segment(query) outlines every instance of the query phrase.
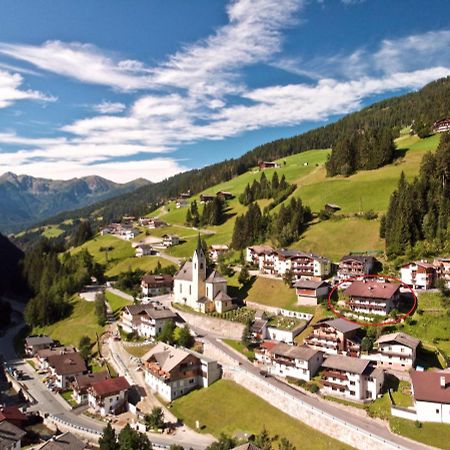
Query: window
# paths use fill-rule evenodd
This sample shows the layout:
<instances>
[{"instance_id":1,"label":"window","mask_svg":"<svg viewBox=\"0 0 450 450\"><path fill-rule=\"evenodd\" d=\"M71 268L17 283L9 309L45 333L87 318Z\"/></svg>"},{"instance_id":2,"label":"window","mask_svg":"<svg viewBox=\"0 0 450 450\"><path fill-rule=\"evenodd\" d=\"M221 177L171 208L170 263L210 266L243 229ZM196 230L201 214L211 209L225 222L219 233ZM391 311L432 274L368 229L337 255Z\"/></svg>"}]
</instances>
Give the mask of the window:
<instances>
[{"instance_id":1,"label":"window","mask_svg":"<svg viewBox=\"0 0 450 450\"><path fill-rule=\"evenodd\" d=\"M180 282L180 293L182 293L182 285Z\"/></svg>"},{"instance_id":2,"label":"window","mask_svg":"<svg viewBox=\"0 0 450 450\"><path fill-rule=\"evenodd\" d=\"M439 409L436 409L436 414L439 414Z\"/></svg>"},{"instance_id":3,"label":"window","mask_svg":"<svg viewBox=\"0 0 450 450\"><path fill-rule=\"evenodd\" d=\"M189 295L193 294L192 293L192 287L193 286L189 285Z\"/></svg>"},{"instance_id":4,"label":"window","mask_svg":"<svg viewBox=\"0 0 450 450\"><path fill-rule=\"evenodd\" d=\"M355 385L355 381L350 381L350 385L354 386Z\"/></svg>"},{"instance_id":5,"label":"window","mask_svg":"<svg viewBox=\"0 0 450 450\"><path fill-rule=\"evenodd\" d=\"M200 270L203 270L203 263L200 263Z\"/></svg>"}]
</instances>

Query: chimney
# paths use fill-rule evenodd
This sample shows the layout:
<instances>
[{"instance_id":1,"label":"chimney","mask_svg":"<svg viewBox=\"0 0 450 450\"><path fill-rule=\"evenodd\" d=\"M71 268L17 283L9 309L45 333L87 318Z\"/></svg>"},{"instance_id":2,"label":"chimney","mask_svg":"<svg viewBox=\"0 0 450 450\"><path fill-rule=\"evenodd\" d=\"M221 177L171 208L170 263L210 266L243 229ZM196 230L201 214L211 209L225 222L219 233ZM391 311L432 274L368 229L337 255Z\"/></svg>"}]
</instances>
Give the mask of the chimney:
<instances>
[{"instance_id":1,"label":"chimney","mask_svg":"<svg viewBox=\"0 0 450 450\"><path fill-rule=\"evenodd\" d=\"M444 375L440 376L440 387L443 389L447 388L446 387L446 379Z\"/></svg>"}]
</instances>

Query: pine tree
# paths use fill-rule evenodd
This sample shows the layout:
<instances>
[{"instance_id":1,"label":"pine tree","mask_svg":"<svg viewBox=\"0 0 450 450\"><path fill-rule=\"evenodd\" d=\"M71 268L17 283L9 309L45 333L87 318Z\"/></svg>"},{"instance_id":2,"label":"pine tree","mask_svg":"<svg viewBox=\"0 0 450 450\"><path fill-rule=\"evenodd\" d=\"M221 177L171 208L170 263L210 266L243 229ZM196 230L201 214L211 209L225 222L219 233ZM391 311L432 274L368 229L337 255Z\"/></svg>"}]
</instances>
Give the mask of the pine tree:
<instances>
[{"instance_id":1,"label":"pine tree","mask_svg":"<svg viewBox=\"0 0 450 450\"><path fill-rule=\"evenodd\" d=\"M99 440L99 445L100 450L119 450L119 444L118 444L115 430L112 428L111 423L108 422L108 423L104 429L103 428L103 433Z\"/></svg>"}]
</instances>

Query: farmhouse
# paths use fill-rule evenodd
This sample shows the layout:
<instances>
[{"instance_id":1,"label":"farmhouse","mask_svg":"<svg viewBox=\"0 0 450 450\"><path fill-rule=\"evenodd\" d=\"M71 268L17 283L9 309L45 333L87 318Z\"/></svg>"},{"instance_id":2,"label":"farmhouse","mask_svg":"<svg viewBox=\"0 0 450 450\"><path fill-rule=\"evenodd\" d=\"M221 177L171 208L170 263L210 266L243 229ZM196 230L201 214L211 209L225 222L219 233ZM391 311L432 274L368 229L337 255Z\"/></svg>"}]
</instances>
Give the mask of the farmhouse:
<instances>
[{"instance_id":1,"label":"farmhouse","mask_svg":"<svg viewBox=\"0 0 450 450\"><path fill-rule=\"evenodd\" d=\"M273 273L273 258L275 251L272 247L265 245L255 245L257 246L248 247L246 250L246 262L247 262L257 267L263 273Z\"/></svg>"},{"instance_id":2,"label":"farmhouse","mask_svg":"<svg viewBox=\"0 0 450 450\"><path fill-rule=\"evenodd\" d=\"M110 378L108 371L100 371L76 376L72 385L73 389L73 398L79 405L88 403L88 388L95 382L105 380Z\"/></svg>"},{"instance_id":3,"label":"farmhouse","mask_svg":"<svg viewBox=\"0 0 450 450\"><path fill-rule=\"evenodd\" d=\"M411 371L412 388L417 419L422 422L437 422L450 424L450 373L441 371L423 371L425 372Z\"/></svg>"},{"instance_id":4,"label":"farmhouse","mask_svg":"<svg viewBox=\"0 0 450 450\"><path fill-rule=\"evenodd\" d=\"M200 197L201 204L202 203L207 203L212 201L217 197L214 195L201 194Z\"/></svg>"},{"instance_id":5,"label":"farmhouse","mask_svg":"<svg viewBox=\"0 0 450 450\"><path fill-rule=\"evenodd\" d=\"M206 257L202 248L199 235L197 247L194 253L192 260L185 263L180 270L174 277L174 302L186 305L197 311L205 313L215 311L220 313L228 311L235 308L232 298L227 295L227 281L220 273L207 267Z\"/></svg>"},{"instance_id":6,"label":"farmhouse","mask_svg":"<svg viewBox=\"0 0 450 450\"><path fill-rule=\"evenodd\" d=\"M183 198L180 198L176 200L176 207L177 209L181 208L186 207L188 206L189 202Z\"/></svg>"},{"instance_id":7,"label":"farmhouse","mask_svg":"<svg viewBox=\"0 0 450 450\"><path fill-rule=\"evenodd\" d=\"M319 281L300 279L295 282L294 285L296 292L298 304L303 305L318 305L318 300L326 298L328 296L330 289L330 284L324 281Z\"/></svg>"},{"instance_id":8,"label":"farmhouse","mask_svg":"<svg viewBox=\"0 0 450 450\"><path fill-rule=\"evenodd\" d=\"M145 244L141 244L135 247L135 255L136 257L140 257L152 255L158 255L160 251L155 250L151 245Z\"/></svg>"},{"instance_id":9,"label":"farmhouse","mask_svg":"<svg viewBox=\"0 0 450 450\"><path fill-rule=\"evenodd\" d=\"M344 291L344 295L349 298L347 303L351 310L357 313L384 315L389 314L393 309L397 307L399 299L400 285L395 283L389 283L373 280L364 280L362 281L355 281Z\"/></svg>"},{"instance_id":10,"label":"farmhouse","mask_svg":"<svg viewBox=\"0 0 450 450\"><path fill-rule=\"evenodd\" d=\"M435 286L436 276L436 268L431 264L425 261L414 261L416 262L411 262L404 265L400 268L401 281L414 289L420 289L425 290L430 289Z\"/></svg>"},{"instance_id":11,"label":"farmhouse","mask_svg":"<svg viewBox=\"0 0 450 450\"><path fill-rule=\"evenodd\" d=\"M417 354L417 350L420 344L420 340L401 332L383 335L377 339L376 343L378 358L377 360L380 365L397 370L408 370L415 366Z\"/></svg>"},{"instance_id":12,"label":"farmhouse","mask_svg":"<svg viewBox=\"0 0 450 450\"><path fill-rule=\"evenodd\" d=\"M172 311L164 306L158 306L151 304L147 304L145 305L129 305L124 307L122 311L120 323L124 332L129 333L135 332L140 336L148 338L155 338L162 330L168 321L175 321L177 315Z\"/></svg>"},{"instance_id":13,"label":"farmhouse","mask_svg":"<svg viewBox=\"0 0 450 450\"><path fill-rule=\"evenodd\" d=\"M209 255L212 261L217 262L220 256L224 254L229 251L229 245L224 245L214 244L209 247Z\"/></svg>"},{"instance_id":14,"label":"farmhouse","mask_svg":"<svg viewBox=\"0 0 450 450\"><path fill-rule=\"evenodd\" d=\"M259 163L259 169L262 170L272 168L279 168L281 167L279 163L270 161L263 161Z\"/></svg>"},{"instance_id":15,"label":"farmhouse","mask_svg":"<svg viewBox=\"0 0 450 450\"><path fill-rule=\"evenodd\" d=\"M217 197L223 200L229 200L234 198L234 196L231 192L223 191L218 191L216 195Z\"/></svg>"},{"instance_id":16,"label":"farmhouse","mask_svg":"<svg viewBox=\"0 0 450 450\"><path fill-rule=\"evenodd\" d=\"M172 246L177 245L180 243L180 239L178 235L172 234L164 234L162 237L163 239L162 243L165 248L170 247Z\"/></svg>"},{"instance_id":17,"label":"farmhouse","mask_svg":"<svg viewBox=\"0 0 450 450\"><path fill-rule=\"evenodd\" d=\"M155 229L165 227L167 226L167 223L157 218L140 218L139 221L140 225L146 227L150 229Z\"/></svg>"},{"instance_id":18,"label":"farmhouse","mask_svg":"<svg viewBox=\"0 0 450 450\"><path fill-rule=\"evenodd\" d=\"M38 362L39 369L48 369L48 358L53 355L57 355L75 353L76 349L71 346L62 346L56 347L46 348L38 351L35 356Z\"/></svg>"},{"instance_id":19,"label":"farmhouse","mask_svg":"<svg viewBox=\"0 0 450 450\"><path fill-rule=\"evenodd\" d=\"M350 399L362 401L367 400L375 400L382 389L384 382L384 370L373 366L371 361L339 355L327 357L321 366L325 369L322 373L322 378L325 392L332 395L336 395L346 397Z\"/></svg>"},{"instance_id":20,"label":"farmhouse","mask_svg":"<svg viewBox=\"0 0 450 450\"><path fill-rule=\"evenodd\" d=\"M132 225L128 223L111 223L106 227L101 230L100 235L106 235L110 234L125 240L131 240L135 238L139 233L139 231L132 227Z\"/></svg>"},{"instance_id":21,"label":"farmhouse","mask_svg":"<svg viewBox=\"0 0 450 450\"><path fill-rule=\"evenodd\" d=\"M25 346L25 351L28 356L34 356L38 350L45 349L43 348L48 348L54 345L54 340L47 336L32 336L26 338L24 348Z\"/></svg>"},{"instance_id":22,"label":"farmhouse","mask_svg":"<svg viewBox=\"0 0 450 450\"><path fill-rule=\"evenodd\" d=\"M87 372L87 368L85 362L78 352L73 353L48 356L48 364L52 378L54 378L55 384L59 389L65 389L68 383L74 380L75 377Z\"/></svg>"},{"instance_id":23,"label":"farmhouse","mask_svg":"<svg viewBox=\"0 0 450 450\"><path fill-rule=\"evenodd\" d=\"M157 296L161 295L168 294L172 291L173 281L173 277L170 275L158 275L146 274L141 281L141 288L143 296Z\"/></svg>"},{"instance_id":24,"label":"farmhouse","mask_svg":"<svg viewBox=\"0 0 450 450\"><path fill-rule=\"evenodd\" d=\"M305 344L314 349L323 351L325 353L333 355L345 355L351 357L360 357L360 341L359 332L361 328L360 326L342 318L335 319L318 322L313 326L313 332L304 340Z\"/></svg>"},{"instance_id":25,"label":"farmhouse","mask_svg":"<svg viewBox=\"0 0 450 450\"><path fill-rule=\"evenodd\" d=\"M323 353L305 346L301 346L289 345L285 343L279 343L271 348L268 352L270 357L270 371L272 374L284 377L291 377L309 382L319 369L323 361Z\"/></svg>"},{"instance_id":26,"label":"farmhouse","mask_svg":"<svg viewBox=\"0 0 450 450\"><path fill-rule=\"evenodd\" d=\"M445 118L434 122L433 127L433 131L436 132L446 132L450 130L450 118Z\"/></svg>"},{"instance_id":27,"label":"farmhouse","mask_svg":"<svg viewBox=\"0 0 450 450\"><path fill-rule=\"evenodd\" d=\"M176 348L164 343L157 343L143 358L145 382L150 386L152 390L169 402L199 387L207 387L215 381L219 379L221 375L221 370L217 362L194 352L188 351L180 348Z\"/></svg>"},{"instance_id":28,"label":"farmhouse","mask_svg":"<svg viewBox=\"0 0 450 450\"><path fill-rule=\"evenodd\" d=\"M128 407L128 391L130 386L126 378L122 376L119 377L96 381L91 384L88 388L88 404L94 411L104 416L108 414L116 414L127 411Z\"/></svg>"},{"instance_id":29,"label":"farmhouse","mask_svg":"<svg viewBox=\"0 0 450 450\"><path fill-rule=\"evenodd\" d=\"M341 258L339 265L337 274L339 279L342 280L352 278L358 278L367 275L375 273L377 266L379 263L375 257L366 255L362 255L350 254L352 255L347 255Z\"/></svg>"}]
</instances>

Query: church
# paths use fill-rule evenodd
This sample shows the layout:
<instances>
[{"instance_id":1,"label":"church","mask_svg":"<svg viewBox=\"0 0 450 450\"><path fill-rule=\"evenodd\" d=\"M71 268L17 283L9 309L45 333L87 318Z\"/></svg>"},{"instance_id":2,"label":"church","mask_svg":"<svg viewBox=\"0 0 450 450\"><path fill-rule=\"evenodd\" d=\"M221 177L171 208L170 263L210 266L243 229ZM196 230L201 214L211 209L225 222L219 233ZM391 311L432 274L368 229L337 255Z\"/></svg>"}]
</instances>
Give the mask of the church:
<instances>
[{"instance_id":1,"label":"church","mask_svg":"<svg viewBox=\"0 0 450 450\"><path fill-rule=\"evenodd\" d=\"M220 273L207 267L207 262L206 257L201 245L200 236L199 237L197 247L194 252L192 260L185 263L180 270L174 277L174 302L188 306L197 311L202 313L215 312L222 313L235 308L232 299L227 293L227 281Z\"/></svg>"}]
</instances>

